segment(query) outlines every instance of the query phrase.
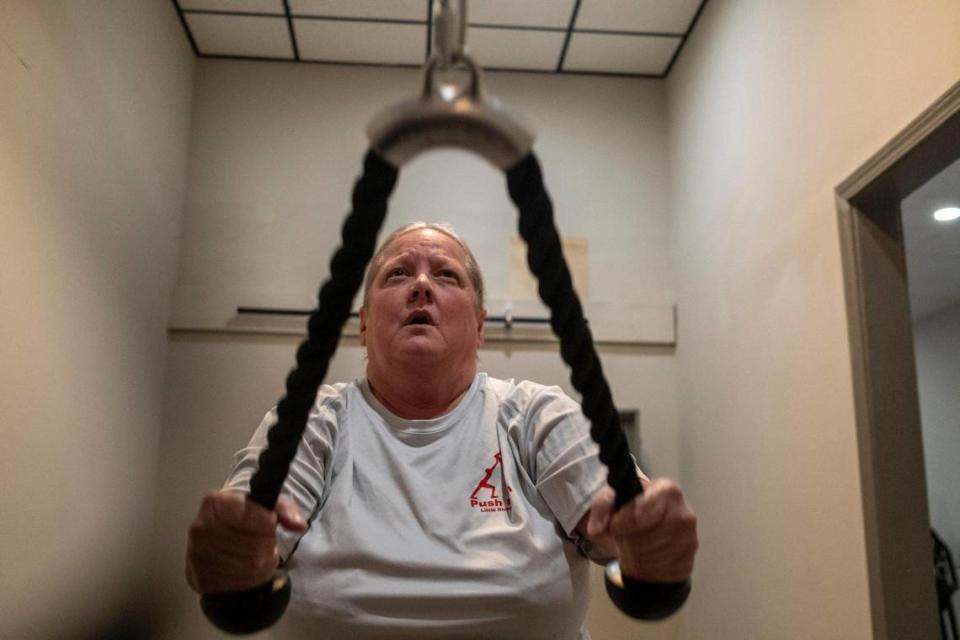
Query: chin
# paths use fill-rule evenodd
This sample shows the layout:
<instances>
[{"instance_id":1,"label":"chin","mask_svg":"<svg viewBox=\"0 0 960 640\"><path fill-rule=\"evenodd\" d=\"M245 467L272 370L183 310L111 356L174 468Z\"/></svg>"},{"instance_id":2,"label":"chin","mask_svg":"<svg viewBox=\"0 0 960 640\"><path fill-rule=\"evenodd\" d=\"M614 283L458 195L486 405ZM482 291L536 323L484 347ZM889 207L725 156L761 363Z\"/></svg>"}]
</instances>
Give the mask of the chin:
<instances>
[{"instance_id":1,"label":"chin","mask_svg":"<svg viewBox=\"0 0 960 640\"><path fill-rule=\"evenodd\" d=\"M416 336L405 340L396 348L396 353L407 355L413 357L433 359L442 355L442 348L436 341L425 336Z\"/></svg>"}]
</instances>

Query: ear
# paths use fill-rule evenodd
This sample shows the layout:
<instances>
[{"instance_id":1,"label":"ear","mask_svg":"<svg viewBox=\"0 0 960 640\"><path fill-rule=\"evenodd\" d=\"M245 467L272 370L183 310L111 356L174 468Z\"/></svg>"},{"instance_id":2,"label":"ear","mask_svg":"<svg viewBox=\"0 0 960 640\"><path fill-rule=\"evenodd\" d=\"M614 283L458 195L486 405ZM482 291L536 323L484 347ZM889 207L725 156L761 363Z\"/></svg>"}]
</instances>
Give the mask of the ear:
<instances>
[{"instance_id":1,"label":"ear","mask_svg":"<svg viewBox=\"0 0 960 640\"><path fill-rule=\"evenodd\" d=\"M361 346L367 347L366 338L366 332L367 328L366 321L367 311L365 307L361 307L359 314L360 316L360 338Z\"/></svg>"},{"instance_id":2,"label":"ear","mask_svg":"<svg viewBox=\"0 0 960 640\"><path fill-rule=\"evenodd\" d=\"M487 312L485 309L481 309L477 315L478 328L477 326L477 344L476 342L478 348L484 343L485 333L484 334L485 326L485 321L487 316Z\"/></svg>"}]
</instances>

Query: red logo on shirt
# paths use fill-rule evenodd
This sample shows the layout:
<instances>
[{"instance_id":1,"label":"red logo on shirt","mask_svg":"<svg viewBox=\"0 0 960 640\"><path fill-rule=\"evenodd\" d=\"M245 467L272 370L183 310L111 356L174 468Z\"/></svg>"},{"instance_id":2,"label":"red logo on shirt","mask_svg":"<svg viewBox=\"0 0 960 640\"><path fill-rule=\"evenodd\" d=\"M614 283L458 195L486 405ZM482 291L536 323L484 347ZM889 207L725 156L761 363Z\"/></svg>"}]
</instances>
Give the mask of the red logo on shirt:
<instances>
[{"instance_id":1,"label":"red logo on shirt","mask_svg":"<svg viewBox=\"0 0 960 640\"><path fill-rule=\"evenodd\" d=\"M510 511L512 505L509 494L513 490L503 482L501 453L494 454L494 462L492 466L486 469L484 475L470 496L470 506L478 509L482 512ZM497 485L492 482L495 470L500 469L500 483L506 490L505 495L498 495Z\"/></svg>"}]
</instances>

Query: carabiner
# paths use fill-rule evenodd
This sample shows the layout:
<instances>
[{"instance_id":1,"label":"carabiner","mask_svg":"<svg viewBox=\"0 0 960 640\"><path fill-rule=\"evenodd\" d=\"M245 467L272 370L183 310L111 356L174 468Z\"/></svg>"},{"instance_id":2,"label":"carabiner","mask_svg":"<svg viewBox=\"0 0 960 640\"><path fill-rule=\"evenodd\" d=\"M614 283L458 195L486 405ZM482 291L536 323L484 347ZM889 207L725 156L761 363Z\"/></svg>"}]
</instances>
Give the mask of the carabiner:
<instances>
[{"instance_id":1,"label":"carabiner","mask_svg":"<svg viewBox=\"0 0 960 640\"><path fill-rule=\"evenodd\" d=\"M434 43L439 69L450 69L461 60L465 52L466 29L467 25L466 14L466 0L434 0Z\"/></svg>"}]
</instances>

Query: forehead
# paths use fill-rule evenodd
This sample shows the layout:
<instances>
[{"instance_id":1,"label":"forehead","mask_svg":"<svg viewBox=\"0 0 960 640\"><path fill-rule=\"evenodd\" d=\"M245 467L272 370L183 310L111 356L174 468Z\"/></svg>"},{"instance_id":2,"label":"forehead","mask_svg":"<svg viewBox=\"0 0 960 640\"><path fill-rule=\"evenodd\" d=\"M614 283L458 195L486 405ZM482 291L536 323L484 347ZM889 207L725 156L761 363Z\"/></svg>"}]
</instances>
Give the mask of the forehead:
<instances>
[{"instance_id":1,"label":"forehead","mask_svg":"<svg viewBox=\"0 0 960 640\"><path fill-rule=\"evenodd\" d=\"M415 229L401 235L394 239L385 249L383 253L383 264L395 258L420 254L429 256L443 257L454 260L462 264L466 264L466 254L458 242L448 235L435 229Z\"/></svg>"}]
</instances>

